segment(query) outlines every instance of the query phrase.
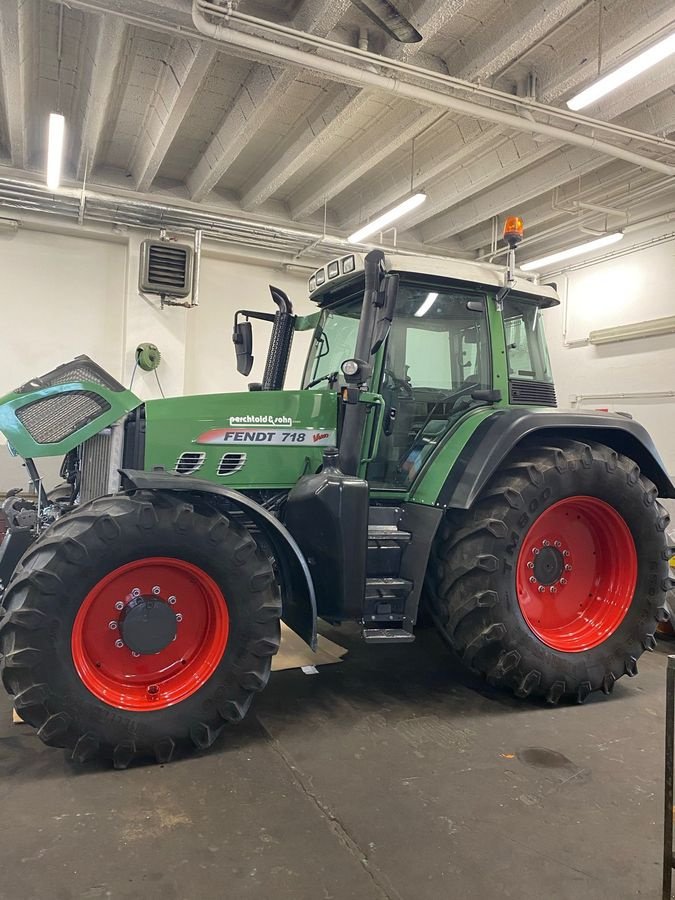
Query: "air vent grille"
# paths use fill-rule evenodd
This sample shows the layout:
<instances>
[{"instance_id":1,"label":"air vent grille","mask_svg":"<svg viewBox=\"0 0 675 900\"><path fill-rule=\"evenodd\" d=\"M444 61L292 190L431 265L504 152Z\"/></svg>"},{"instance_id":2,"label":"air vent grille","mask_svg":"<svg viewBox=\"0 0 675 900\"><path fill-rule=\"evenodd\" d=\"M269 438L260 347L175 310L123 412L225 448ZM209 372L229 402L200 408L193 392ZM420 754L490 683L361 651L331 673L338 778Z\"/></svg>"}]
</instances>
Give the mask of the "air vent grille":
<instances>
[{"instance_id":1,"label":"air vent grille","mask_svg":"<svg viewBox=\"0 0 675 900\"><path fill-rule=\"evenodd\" d=\"M176 464L175 469L176 474L183 475L191 474L199 470L202 466L206 456L205 452L184 452L179 457Z\"/></svg>"},{"instance_id":2,"label":"air vent grille","mask_svg":"<svg viewBox=\"0 0 675 900\"><path fill-rule=\"evenodd\" d=\"M141 265L139 279L139 287L141 291L166 296L184 298L190 294L192 286L192 265L193 251L190 245L164 241L144 241L141 246Z\"/></svg>"},{"instance_id":3,"label":"air vent grille","mask_svg":"<svg viewBox=\"0 0 675 900\"><path fill-rule=\"evenodd\" d=\"M231 475L241 470L246 463L247 453L225 453L219 463L217 473L220 476L226 476Z\"/></svg>"},{"instance_id":4,"label":"air vent grille","mask_svg":"<svg viewBox=\"0 0 675 900\"><path fill-rule=\"evenodd\" d=\"M111 408L108 402L94 392L72 391L34 401L16 411L16 416L36 443L42 444L59 442L96 419Z\"/></svg>"},{"instance_id":5,"label":"air vent grille","mask_svg":"<svg viewBox=\"0 0 675 900\"><path fill-rule=\"evenodd\" d=\"M509 387L510 402L514 404L536 406L544 406L557 407L557 402L554 384L540 382L521 380L510 380Z\"/></svg>"}]
</instances>

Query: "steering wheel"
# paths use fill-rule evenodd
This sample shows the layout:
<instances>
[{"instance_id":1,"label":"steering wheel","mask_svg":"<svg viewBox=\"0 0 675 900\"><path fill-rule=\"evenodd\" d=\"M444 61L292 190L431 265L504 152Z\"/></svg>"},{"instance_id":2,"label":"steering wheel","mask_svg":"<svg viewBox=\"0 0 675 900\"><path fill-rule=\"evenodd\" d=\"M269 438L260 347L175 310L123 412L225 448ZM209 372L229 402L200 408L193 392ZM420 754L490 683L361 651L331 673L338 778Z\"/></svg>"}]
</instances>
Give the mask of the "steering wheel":
<instances>
[{"instance_id":1,"label":"steering wheel","mask_svg":"<svg viewBox=\"0 0 675 900\"><path fill-rule=\"evenodd\" d=\"M408 378L399 378L390 368L384 367L384 376L390 380L392 388L408 399L412 399L414 396L413 388Z\"/></svg>"}]
</instances>

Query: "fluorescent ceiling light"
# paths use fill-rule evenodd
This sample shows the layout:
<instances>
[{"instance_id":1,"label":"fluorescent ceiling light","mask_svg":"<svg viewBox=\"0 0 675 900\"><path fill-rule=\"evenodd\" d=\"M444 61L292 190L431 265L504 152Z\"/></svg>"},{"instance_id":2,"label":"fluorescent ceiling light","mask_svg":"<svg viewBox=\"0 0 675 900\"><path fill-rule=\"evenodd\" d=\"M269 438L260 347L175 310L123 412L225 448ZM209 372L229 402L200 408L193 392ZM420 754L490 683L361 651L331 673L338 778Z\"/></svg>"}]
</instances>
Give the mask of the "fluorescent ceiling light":
<instances>
[{"instance_id":1,"label":"fluorescent ceiling light","mask_svg":"<svg viewBox=\"0 0 675 900\"><path fill-rule=\"evenodd\" d=\"M629 325L617 326L591 331L589 335L589 343L597 345L668 334L675 332L675 315L663 318L634 323Z\"/></svg>"},{"instance_id":2,"label":"fluorescent ceiling light","mask_svg":"<svg viewBox=\"0 0 675 900\"><path fill-rule=\"evenodd\" d=\"M63 151L65 124L64 116L60 114L51 113L49 117L48 151L47 162L47 176L46 180L47 186L50 190L56 190L60 185Z\"/></svg>"},{"instance_id":3,"label":"fluorescent ceiling light","mask_svg":"<svg viewBox=\"0 0 675 900\"><path fill-rule=\"evenodd\" d=\"M623 239L623 232L614 232L584 243L535 260L528 261L520 266L521 270L526 271L545 268L551 265L565 260L571 258L582 255L615 243Z\"/></svg>"},{"instance_id":4,"label":"fluorescent ceiling light","mask_svg":"<svg viewBox=\"0 0 675 900\"><path fill-rule=\"evenodd\" d=\"M365 238L375 233L382 231L384 227L392 223L420 205L426 200L426 194L422 193L416 193L387 212L383 214L349 236L348 241L352 243L359 243Z\"/></svg>"},{"instance_id":5,"label":"fluorescent ceiling light","mask_svg":"<svg viewBox=\"0 0 675 900\"><path fill-rule=\"evenodd\" d=\"M426 298L414 314L416 318L417 317L421 317L425 315L434 304L439 295L437 292L429 292Z\"/></svg>"},{"instance_id":6,"label":"fluorescent ceiling light","mask_svg":"<svg viewBox=\"0 0 675 900\"><path fill-rule=\"evenodd\" d=\"M584 108L650 68L675 53L675 33L673 33L623 65L606 75L600 78L584 90L567 101L567 106L574 111Z\"/></svg>"}]
</instances>

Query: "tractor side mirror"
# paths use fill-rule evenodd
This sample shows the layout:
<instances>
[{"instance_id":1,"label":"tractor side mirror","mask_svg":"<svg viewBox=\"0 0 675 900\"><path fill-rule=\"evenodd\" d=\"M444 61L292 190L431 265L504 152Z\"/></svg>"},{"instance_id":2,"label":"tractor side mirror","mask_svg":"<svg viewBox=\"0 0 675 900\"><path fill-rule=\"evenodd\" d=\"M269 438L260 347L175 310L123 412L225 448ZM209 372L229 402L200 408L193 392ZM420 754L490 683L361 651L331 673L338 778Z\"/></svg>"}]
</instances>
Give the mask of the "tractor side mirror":
<instances>
[{"instance_id":1,"label":"tractor side mirror","mask_svg":"<svg viewBox=\"0 0 675 900\"><path fill-rule=\"evenodd\" d=\"M382 299L378 305L381 309L381 313L376 323L374 334L373 343L371 349L371 354L375 354L380 348L388 336L394 314L399 282L399 274L387 274L383 280L383 284L380 296Z\"/></svg>"},{"instance_id":2,"label":"tractor side mirror","mask_svg":"<svg viewBox=\"0 0 675 900\"><path fill-rule=\"evenodd\" d=\"M245 376L249 375L253 365L253 356L252 349L253 343L252 326L249 320L241 322L237 321L235 316L235 321L233 335L233 340L235 347L238 372Z\"/></svg>"}]
</instances>

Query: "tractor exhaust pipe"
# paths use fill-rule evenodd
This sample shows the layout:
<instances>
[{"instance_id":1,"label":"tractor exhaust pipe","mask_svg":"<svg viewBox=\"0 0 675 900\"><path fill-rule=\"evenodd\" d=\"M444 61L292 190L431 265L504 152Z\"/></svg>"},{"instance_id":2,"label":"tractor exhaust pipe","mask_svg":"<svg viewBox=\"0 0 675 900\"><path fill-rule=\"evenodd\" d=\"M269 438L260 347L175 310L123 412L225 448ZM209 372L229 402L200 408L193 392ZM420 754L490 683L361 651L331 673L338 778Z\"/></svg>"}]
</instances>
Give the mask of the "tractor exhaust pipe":
<instances>
[{"instance_id":1,"label":"tractor exhaust pipe","mask_svg":"<svg viewBox=\"0 0 675 900\"><path fill-rule=\"evenodd\" d=\"M282 390L284 385L294 332L295 319L292 304L288 297L281 289L270 286L271 296L279 308L273 319L272 331L262 383L262 390Z\"/></svg>"}]
</instances>

